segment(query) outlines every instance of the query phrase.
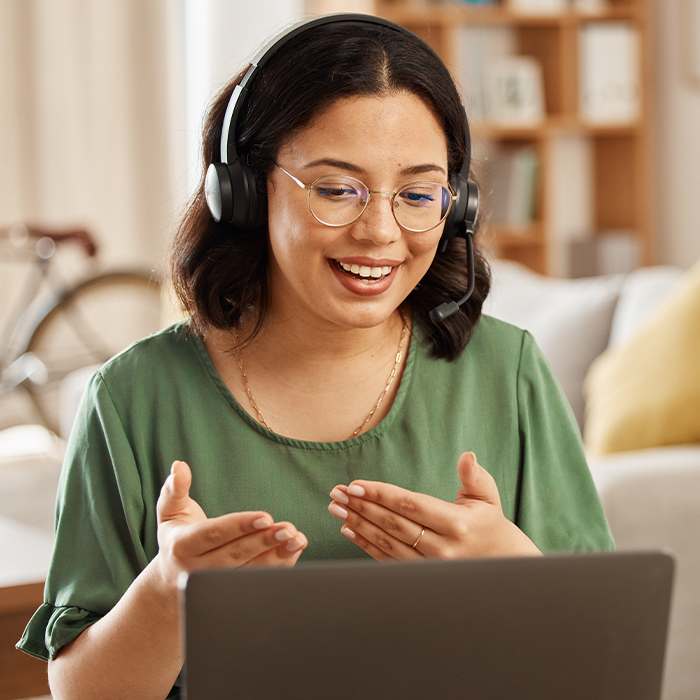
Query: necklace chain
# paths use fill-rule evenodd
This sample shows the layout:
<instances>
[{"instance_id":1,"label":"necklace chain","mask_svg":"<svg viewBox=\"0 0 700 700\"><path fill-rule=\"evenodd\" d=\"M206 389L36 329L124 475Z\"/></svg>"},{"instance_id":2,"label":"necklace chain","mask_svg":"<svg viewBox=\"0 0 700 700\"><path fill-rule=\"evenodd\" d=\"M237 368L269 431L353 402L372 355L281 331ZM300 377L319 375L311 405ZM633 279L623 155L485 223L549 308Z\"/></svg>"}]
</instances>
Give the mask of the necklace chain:
<instances>
[{"instance_id":1,"label":"necklace chain","mask_svg":"<svg viewBox=\"0 0 700 700\"><path fill-rule=\"evenodd\" d=\"M404 342L407 331L407 325L403 314L399 311L402 323L402 327L398 351L395 358L395 362L390 374L387 382L377 401L367 416L362 423L352 434L349 439L358 436L367 423L372 419L388 392L398 371L402 356ZM256 414L259 421L266 429L273 431L263 416L256 402L249 384L247 376L244 369L241 352L237 351L238 364L240 369L243 382L249 401ZM237 335L234 330L235 339L237 344Z\"/></svg>"}]
</instances>

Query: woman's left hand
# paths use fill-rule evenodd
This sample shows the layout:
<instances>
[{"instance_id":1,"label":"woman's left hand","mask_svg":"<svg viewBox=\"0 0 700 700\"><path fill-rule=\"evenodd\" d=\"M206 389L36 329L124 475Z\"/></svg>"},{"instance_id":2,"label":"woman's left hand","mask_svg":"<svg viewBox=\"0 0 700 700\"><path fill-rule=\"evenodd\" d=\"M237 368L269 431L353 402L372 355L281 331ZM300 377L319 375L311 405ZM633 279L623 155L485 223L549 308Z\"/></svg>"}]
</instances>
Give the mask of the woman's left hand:
<instances>
[{"instance_id":1,"label":"woman's left hand","mask_svg":"<svg viewBox=\"0 0 700 700\"><path fill-rule=\"evenodd\" d=\"M424 558L456 559L473 557L516 556L540 555L540 551L518 527L504 516L497 487L493 477L477 463L474 453L469 452L461 455L457 468L462 485L453 504L428 495L412 492L391 484L361 480L355 481L348 486L336 486L329 495L334 499L328 510L344 522L341 532L377 560L407 560Z\"/></svg>"}]
</instances>

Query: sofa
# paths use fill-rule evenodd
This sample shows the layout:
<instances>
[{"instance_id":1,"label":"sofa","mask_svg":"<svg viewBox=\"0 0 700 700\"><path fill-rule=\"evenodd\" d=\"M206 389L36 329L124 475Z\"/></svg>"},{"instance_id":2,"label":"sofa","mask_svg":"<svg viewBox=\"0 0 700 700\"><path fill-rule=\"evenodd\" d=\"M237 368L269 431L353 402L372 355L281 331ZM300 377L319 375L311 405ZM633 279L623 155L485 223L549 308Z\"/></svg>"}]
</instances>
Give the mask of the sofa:
<instances>
[{"instance_id":1,"label":"sofa","mask_svg":"<svg viewBox=\"0 0 700 700\"><path fill-rule=\"evenodd\" d=\"M663 700L700 700L700 440L698 444L682 444L589 456L590 468L619 549L669 549L676 555L677 568L666 667ZM512 263L493 261L494 285L483 311L531 331L561 383L582 431L586 431L586 402L584 383L592 364L610 348L623 346L650 314L683 282L684 270L667 267L641 269L629 274L576 280L545 278ZM0 544L0 587L42 580L48 565L52 538L53 503L65 442L82 390L93 367L66 378L62 391L62 436L54 436L38 426L21 426L0 432Z\"/></svg>"},{"instance_id":2,"label":"sofa","mask_svg":"<svg viewBox=\"0 0 700 700\"><path fill-rule=\"evenodd\" d=\"M668 549L676 556L676 572L666 660L663 700L700 700L700 440L693 443L652 447L588 455L590 469L619 550ZM586 435L586 421L595 417L587 413L586 379L601 356L629 344L655 314L664 314L664 305L682 285L688 273L678 268L663 266L638 269L628 275L612 275L582 279L559 279L540 276L513 262L492 261L493 286L483 312L525 328L531 332L560 382L582 431ZM700 427L700 405L695 405L694 419Z\"/></svg>"}]
</instances>

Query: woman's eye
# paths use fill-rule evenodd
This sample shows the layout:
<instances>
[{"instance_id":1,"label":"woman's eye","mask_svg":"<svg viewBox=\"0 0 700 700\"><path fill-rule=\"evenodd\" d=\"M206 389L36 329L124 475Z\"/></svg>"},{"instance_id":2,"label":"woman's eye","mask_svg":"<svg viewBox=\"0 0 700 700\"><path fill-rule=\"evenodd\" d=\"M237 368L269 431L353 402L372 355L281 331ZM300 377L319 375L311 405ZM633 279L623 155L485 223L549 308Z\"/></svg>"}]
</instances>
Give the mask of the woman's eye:
<instances>
[{"instance_id":1,"label":"woman's eye","mask_svg":"<svg viewBox=\"0 0 700 700\"><path fill-rule=\"evenodd\" d=\"M427 206L433 203L435 199L432 192L428 192L417 190L405 190L400 193L401 200L413 206Z\"/></svg>"},{"instance_id":2,"label":"woman's eye","mask_svg":"<svg viewBox=\"0 0 700 700\"><path fill-rule=\"evenodd\" d=\"M325 185L323 186L317 186L315 189L318 195L325 198L347 198L357 196L357 192L354 188L342 185L332 186Z\"/></svg>"}]
</instances>

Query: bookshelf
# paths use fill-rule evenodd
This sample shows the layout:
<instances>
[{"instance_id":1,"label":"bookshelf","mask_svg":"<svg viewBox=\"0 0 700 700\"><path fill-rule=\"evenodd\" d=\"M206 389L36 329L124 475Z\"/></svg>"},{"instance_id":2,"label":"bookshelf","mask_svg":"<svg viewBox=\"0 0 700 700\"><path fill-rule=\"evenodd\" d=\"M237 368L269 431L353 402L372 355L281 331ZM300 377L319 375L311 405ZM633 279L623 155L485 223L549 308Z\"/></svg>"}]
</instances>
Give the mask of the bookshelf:
<instances>
[{"instance_id":1,"label":"bookshelf","mask_svg":"<svg viewBox=\"0 0 700 700\"><path fill-rule=\"evenodd\" d=\"M487 203L490 192L500 184L489 180L488 159L495 153L525 148L534 149L539 158L537 197L532 220L516 227L496 222L486 203L486 221L482 228L482 241L496 256L518 261L541 273L564 276L575 274L574 243L583 243L596 249L600 244L617 236L626 241L631 264L648 265L654 263L654 205L652 183L652 135L650 11L647 0L607 0L604 9L594 14L576 11L571 0L565 9L554 14L524 14L510 9L507 0L486 5L472 4L458 0L375 0L375 13L409 28L428 42L445 61L460 85L470 84L473 77L464 52L465 30L507 34L512 54L533 57L541 67L544 114L541 120L533 124L504 123L472 113L469 89L464 90L472 134L474 171ZM636 108L634 116L614 121L584 119L580 95L582 37L591 33L592 26L613 28L621 26L636 39L635 51L629 55L636 82ZM605 270L593 269L583 271L586 275Z\"/></svg>"}]
</instances>

